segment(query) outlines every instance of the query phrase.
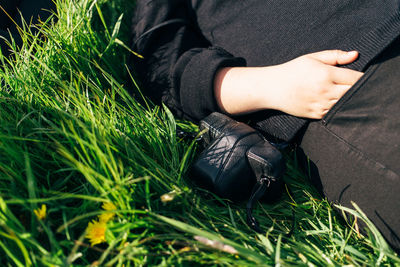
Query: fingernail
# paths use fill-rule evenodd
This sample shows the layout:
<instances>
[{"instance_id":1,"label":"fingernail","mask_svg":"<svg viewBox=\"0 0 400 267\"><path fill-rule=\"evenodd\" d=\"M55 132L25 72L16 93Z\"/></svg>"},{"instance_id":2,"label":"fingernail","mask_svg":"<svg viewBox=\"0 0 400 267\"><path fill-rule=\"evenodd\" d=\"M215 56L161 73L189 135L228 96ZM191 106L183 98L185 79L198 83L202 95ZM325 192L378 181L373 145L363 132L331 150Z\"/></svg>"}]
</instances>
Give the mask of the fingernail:
<instances>
[{"instance_id":1,"label":"fingernail","mask_svg":"<svg viewBox=\"0 0 400 267\"><path fill-rule=\"evenodd\" d=\"M354 56L358 54L358 51L350 51L349 50L348 55Z\"/></svg>"}]
</instances>

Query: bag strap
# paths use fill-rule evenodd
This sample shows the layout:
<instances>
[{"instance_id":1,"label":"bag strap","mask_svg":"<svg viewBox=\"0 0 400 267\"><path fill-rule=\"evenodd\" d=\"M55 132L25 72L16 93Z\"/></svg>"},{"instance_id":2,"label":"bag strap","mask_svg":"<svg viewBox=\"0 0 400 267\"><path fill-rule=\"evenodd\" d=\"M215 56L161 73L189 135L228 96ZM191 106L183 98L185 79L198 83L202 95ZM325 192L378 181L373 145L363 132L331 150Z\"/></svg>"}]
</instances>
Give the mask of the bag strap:
<instances>
[{"instance_id":1,"label":"bag strap","mask_svg":"<svg viewBox=\"0 0 400 267\"><path fill-rule=\"evenodd\" d=\"M252 193L246 206L247 220L247 224L254 230L259 233L263 233L263 232L259 226L258 222L255 218L252 213L254 205L264 194L268 187L270 186L271 182L270 178L264 177L262 177L254 186L252 192Z\"/></svg>"},{"instance_id":2,"label":"bag strap","mask_svg":"<svg viewBox=\"0 0 400 267\"><path fill-rule=\"evenodd\" d=\"M248 225L258 233L263 233L257 221L252 213L255 203L261 199L267 193L267 189L273 184L279 182L283 182L283 174L285 173L286 165L282 154L276 145L265 140L254 145L245 153L250 166L256 178L256 183L253 188L250 198L246 206L247 220ZM292 228L289 233L288 236L292 235L295 225L295 214L293 209L293 221ZM288 193L292 195L288 186L286 186Z\"/></svg>"},{"instance_id":3,"label":"bag strap","mask_svg":"<svg viewBox=\"0 0 400 267\"><path fill-rule=\"evenodd\" d=\"M267 177L263 177L254 185L253 190L248 202L247 201L246 209L247 219L247 223L252 229L258 233L262 234L266 234L265 233L260 227L258 222L255 217L254 218L252 211L253 213L254 204L261 199L264 194L271 184L272 179ZM295 211L296 210L292 209L292 225L290 231L286 235L286 237L290 237L293 233L296 225ZM292 195L290 188L286 186L287 189L289 194Z\"/></svg>"}]
</instances>

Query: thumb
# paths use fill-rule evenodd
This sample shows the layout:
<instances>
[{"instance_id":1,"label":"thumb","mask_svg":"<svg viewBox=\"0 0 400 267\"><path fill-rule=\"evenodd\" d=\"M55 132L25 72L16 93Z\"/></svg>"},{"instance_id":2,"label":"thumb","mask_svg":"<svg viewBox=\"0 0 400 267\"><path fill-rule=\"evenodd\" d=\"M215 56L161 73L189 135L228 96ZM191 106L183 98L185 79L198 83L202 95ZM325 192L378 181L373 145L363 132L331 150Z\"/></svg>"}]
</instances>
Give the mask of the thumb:
<instances>
[{"instance_id":1,"label":"thumb","mask_svg":"<svg viewBox=\"0 0 400 267\"><path fill-rule=\"evenodd\" d=\"M357 51L348 51L350 52L339 50L327 50L323 51L310 54L308 55L311 57L322 62L323 63L331 65L343 65L351 63L357 59L359 55Z\"/></svg>"}]
</instances>

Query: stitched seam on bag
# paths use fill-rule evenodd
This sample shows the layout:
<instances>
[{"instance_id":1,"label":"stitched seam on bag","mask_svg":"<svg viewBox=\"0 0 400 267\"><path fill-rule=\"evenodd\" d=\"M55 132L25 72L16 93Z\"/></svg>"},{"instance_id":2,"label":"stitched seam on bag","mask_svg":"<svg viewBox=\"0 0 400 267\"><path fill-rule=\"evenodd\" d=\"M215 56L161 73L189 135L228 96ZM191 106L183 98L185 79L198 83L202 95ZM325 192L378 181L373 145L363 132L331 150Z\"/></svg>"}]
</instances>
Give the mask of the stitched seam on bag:
<instances>
[{"instance_id":1,"label":"stitched seam on bag","mask_svg":"<svg viewBox=\"0 0 400 267\"><path fill-rule=\"evenodd\" d=\"M238 143L245 138L251 135L256 134L258 133L254 132L251 132L236 140L235 142L231 149L230 148L229 154L227 158L220 169L217 175L217 177L215 183L216 184L218 184L220 180L221 173L225 170L227 162L228 162L231 157L232 154L234 150L237 146Z\"/></svg>"},{"instance_id":2,"label":"stitched seam on bag","mask_svg":"<svg viewBox=\"0 0 400 267\"><path fill-rule=\"evenodd\" d=\"M219 138L221 134L222 130L221 132L221 128L214 127L213 125L205 121L204 122L208 127L208 129L209 133L213 134L214 133L214 138ZM218 137L215 133L218 132L219 132L219 133Z\"/></svg>"},{"instance_id":3,"label":"stitched seam on bag","mask_svg":"<svg viewBox=\"0 0 400 267\"><path fill-rule=\"evenodd\" d=\"M266 164L268 167L268 172L271 172L272 170L272 164L269 162L265 160L263 160L263 158L259 156L252 152L250 152L246 155L249 157L253 157L251 158L253 159L262 164L262 163L266 163ZM259 177L255 177L257 178L258 181L259 179Z\"/></svg>"},{"instance_id":4,"label":"stitched seam on bag","mask_svg":"<svg viewBox=\"0 0 400 267\"><path fill-rule=\"evenodd\" d=\"M334 116L341 108L344 104L351 100L351 99L362 87L372 76L377 70L381 65L382 64L378 64L371 66L367 71L360 79L360 80L355 83L349 90L351 91L345 94L342 98L340 98L336 104L321 121L321 123L325 126L332 120Z\"/></svg>"},{"instance_id":5,"label":"stitched seam on bag","mask_svg":"<svg viewBox=\"0 0 400 267\"><path fill-rule=\"evenodd\" d=\"M214 138L219 138L221 134L222 131L221 128L214 127L212 124L208 123L207 123L209 130L211 134L214 133ZM216 135L217 131L219 133L218 136Z\"/></svg>"},{"instance_id":6,"label":"stitched seam on bag","mask_svg":"<svg viewBox=\"0 0 400 267\"><path fill-rule=\"evenodd\" d=\"M339 136L331 130L326 127L323 127L323 129L331 134L337 139L349 147L352 151L356 153L370 163L372 163L380 167L378 168L381 168L377 170L375 167L374 171L378 172L382 172L382 171L386 172L385 175L389 175L394 176L400 178L400 175L398 174L394 171L381 163L371 158L359 149L356 147L352 145L343 138Z\"/></svg>"}]
</instances>

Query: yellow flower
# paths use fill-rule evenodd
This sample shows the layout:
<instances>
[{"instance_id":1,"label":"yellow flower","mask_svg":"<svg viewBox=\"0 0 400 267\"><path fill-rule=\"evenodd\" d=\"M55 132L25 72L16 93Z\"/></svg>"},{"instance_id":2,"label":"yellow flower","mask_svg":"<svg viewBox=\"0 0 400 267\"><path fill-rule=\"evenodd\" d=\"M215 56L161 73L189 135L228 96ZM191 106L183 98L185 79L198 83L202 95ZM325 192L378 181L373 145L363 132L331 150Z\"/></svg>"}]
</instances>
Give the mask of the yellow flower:
<instances>
[{"instance_id":1,"label":"yellow flower","mask_svg":"<svg viewBox=\"0 0 400 267\"><path fill-rule=\"evenodd\" d=\"M114 218L115 214L114 212L110 212L117 209L115 205L111 202L107 202L103 204L102 207L106 212L105 212L100 215L99 216L99 221L106 222L107 222Z\"/></svg>"},{"instance_id":2,"label":"yellow flower","mask_svg":"<svg viewBox=\"0 0 400 267\"><path fill-rule=\"evenodd\" d=\"M102 206L103 209L108 211L115 210L117 209L115 205L111 202L105 202Z\"/></svg>"},{"instance_id":3,"label":"yellow flower","mask_svg":"<svg viewBox=\"0 0 400 267\"><path fill-rule=\"evenodd\" d=\"M42 204L41 208L36 209L35 208L34 213L39 220L44 220L46 217L46 212L47 208L45 204Z\"/></svg>"},{"instance_id":4,"label":"yellow flower","mask_svg":"<svg viewBox=\"0 0 400 267\"><path fill-rule=\"evenodd\" d=\"M86 230L86 236L84 237L88 238L92 246L98 244L105 242L106 242L105 236L106 226L106 222L93 220L91 223L90 221Z\"/></svg>"},{"instance_id":5,"label":"yellow flower","mask_svg":"<svg viewBox=\"0 0 400 267\"><path fill-rule=\"evenodd\" d=\"M99 221L106 223L112 219L115 215L115 213L109 212L105 211L107 212L105 212L98 216L99 217Z\"/></svg>"}]
</instances>

